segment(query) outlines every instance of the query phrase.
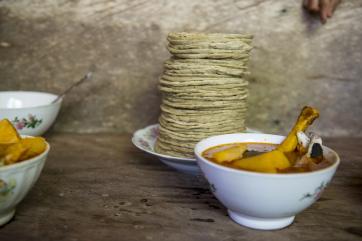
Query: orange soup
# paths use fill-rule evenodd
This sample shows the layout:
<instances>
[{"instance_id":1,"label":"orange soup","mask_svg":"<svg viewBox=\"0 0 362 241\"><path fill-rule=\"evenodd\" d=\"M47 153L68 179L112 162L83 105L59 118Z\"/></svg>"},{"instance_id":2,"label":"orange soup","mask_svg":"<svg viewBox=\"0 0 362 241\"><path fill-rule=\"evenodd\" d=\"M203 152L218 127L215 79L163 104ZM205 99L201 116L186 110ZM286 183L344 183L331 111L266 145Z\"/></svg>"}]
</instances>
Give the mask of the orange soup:
<instances>
[{"instance_id":1,"label":"orange soup","mask_svg":"<svg viewBox=\"0 0 362 241\"><path fill-rule=\"evenodd\" d=\"M256 156L276 149L279 144L265 143L258 143L250 142L248 143L231 143L215 146L208 149L203 152L202 156L208 160L220 165L237 169L248 170L238 167L235 163L246 158ZM306 158L305 155L301 155L299 152L295 151L296 152L286 153L287 157L292 166L282 169L278 169L277 173L293 173L308 172L318 170L332 165L332 162L326 159L322 156L321 158Z\"/></svg>"}]
</instances>

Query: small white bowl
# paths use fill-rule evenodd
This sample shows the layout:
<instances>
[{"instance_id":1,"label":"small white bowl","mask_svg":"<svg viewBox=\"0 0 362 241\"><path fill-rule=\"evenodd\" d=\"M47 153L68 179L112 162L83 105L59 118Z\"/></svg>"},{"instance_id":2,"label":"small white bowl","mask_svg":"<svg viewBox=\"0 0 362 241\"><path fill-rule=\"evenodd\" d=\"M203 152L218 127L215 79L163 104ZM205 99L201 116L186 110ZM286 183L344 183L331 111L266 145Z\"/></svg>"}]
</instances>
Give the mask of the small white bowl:
<instances>
[{"instance_id":1,"label":"small white bowl","mask_svg":"<svg viewBox=\"0 0 362 241\"><path fill-rule=\"evenodd\" d=\"M279 144L285 137L283 136L264 134L227 134L208 138L201 141L195 146L195 153L198 164L205 177L209 181L211 191L223 205L227 207L229 216L237 223L244 226L256 229L269 230L284 228L292 223L296 215L314 203L320 196L322 192L331 180L340 162L339 157L336 152L327 147L323 146L324 155L329 160L335 162L330 166L321 170L305 173L275 174L261 173L239 170L222 166L214 163L202 157L202 152L211 147L218 145L236 142L255 142Z\"/></svg>"},{"instance_id":2,"label":"small white bowl","mask_svg":"<svg viewBox=\"0 0 362 241\"><path fill-rule=\"evenodd\" d=\"M42 170L46 160L50 147L48 143L47 144L46 150L41 154L33 158L17 163L5 166L0 167L0 226L6 224L14 216L16 207L24 198L34 184L37 180Z\"/></svg>"},{"instance_id":3,"label":"small white bowl","mask_svg":"<svg viewBox=\"0 0 362 241\"><path fill-rule=\"evenodd\" d=\"M10 120L21 135L39 136L45 133L51 126L55 120L61 107L62 99L52 104L50 103L57 98L57 95L43 92L19 91L0 91L0 119L6 118Z\"/></svg>"}]
</instances>

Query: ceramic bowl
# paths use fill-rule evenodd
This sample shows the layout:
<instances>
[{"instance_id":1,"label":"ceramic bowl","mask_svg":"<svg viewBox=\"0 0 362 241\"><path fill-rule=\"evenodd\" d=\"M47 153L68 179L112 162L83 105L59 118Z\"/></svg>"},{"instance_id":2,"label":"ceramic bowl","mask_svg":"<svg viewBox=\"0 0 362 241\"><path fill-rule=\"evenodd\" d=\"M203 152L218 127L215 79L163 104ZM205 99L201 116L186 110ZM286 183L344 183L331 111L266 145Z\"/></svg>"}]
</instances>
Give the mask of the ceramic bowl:
<instances>
[{"instance_id":1,"label":"ceramic bowl","mask_svg":"<svg viewBox=\"0 0 362 241\"><path fill-rule=\"evenodd\" d=\"M47 147L45 151L41 154L33 158L17 163L10 165L0 167L0 226L6 223L14 216L16 207L24 198L34 184L37 180L42 170L46 160L50 147L47 142Z\"/></svg>"},{"instance_id":2,"label":"ceramic bowl","mask_svg":"<svg viewBox=\"0 0 362 241\"><path fill-rule=\"evenodd\" d=\"M218 145L236 142L254 142L279 144L285 137L283 136L264 134L227 134L208 138L201 141L195 146L195 152L198 164L210 185L210 189L220 202L227 208L229 216L237 223L241 225L256 229L271 230L284 228L292 223L296 215L313 204L318 199L325 188L330 182L340 162L339 157L336 152L327 147L323 147L324 154L327 159L333 161L333 165L321 170L304 173L278 174L259 173L234 169L216 164L202 157L202 152L211 147Z\"/></svg>"},{"instance_id":3,"label":"ceramic bowl","mask_svg":"<svg viewBox=\"0 0 362 241\"><path fill-rule=\"evenodd\" d=\"M55 103L51 104L52 101L57 98L57 95L41 92L19 91L0 91L0 119L6 118L10 120L21 135L39 136L43 134L51 127L57 116L61 106L62 100L60 100Z\"/></svg>"}]
</instances>

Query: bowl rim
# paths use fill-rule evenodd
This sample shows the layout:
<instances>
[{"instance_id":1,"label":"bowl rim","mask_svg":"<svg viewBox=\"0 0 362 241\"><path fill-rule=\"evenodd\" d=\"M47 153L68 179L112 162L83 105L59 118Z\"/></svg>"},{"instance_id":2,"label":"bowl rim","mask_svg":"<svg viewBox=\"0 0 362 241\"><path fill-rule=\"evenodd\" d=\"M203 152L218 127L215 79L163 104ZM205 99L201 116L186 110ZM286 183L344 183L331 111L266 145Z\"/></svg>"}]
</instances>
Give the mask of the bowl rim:
<instances>
[{"instance_id":1,"label":"bowl rim","mask_svg":"<svg viewBox=\"0 0 362 241\"><path fill-rule=\"evenodd\" d=\"M37 108L42 107L46 107L56 105L62 102L63 101L63 97L61 97L59 101L55 102L55 103L41 104L34 106L25 107L15 108L0 107L0 110L13 111L23 110ZM26 91L21 90L17 91L0 91L0 95L3 94L13 94L11 93L18 94L34 94L47 95L54 96L54 99L58 97L58 95L49 92L35 91Z\"/></svg>"},{"instance_id":2,"label":"bowl rim","mask_svg":"<svg viewBox=\"0 0 362 241\"><path fill-rule=\"evenodd\" d=\"M322 145L323 149L325 149L330 152L336 157L336 161L332 165L322 169L314 171L309 172L295 173L266 173L250 171L233 168L220 165L208 160L198 153L197 149L199 149L201 144L208 141L212 138L220 138L233 135L248 135L267 136L271 136L275 137L280 138L280 137L285 138L285 136L279 135L260 133L235 133L233 134L229 134L212 136L204 139L198 142L195 146L194 150L195 156L198 162L196 163L203 162L218 169L234 173L253 176L266 177L284 178L299 177L311 176L329 172L337 168L340 163L340 158L336 151L326 146ZM200 152L201 153L207 149L205 149ZM200 168L203 172L201 166ZM222 145L222 143L219 144ZM226 144L228 143L223 143Z\"/></svg>"},{"instance_id":3,"label":"bowl rim","mask_svg":"<svg viewBox=\"0 0 362 241\"><path fill-rule=\"evenodd\" d=\"M40 154L36 156L29 159L12 164L3 166L0 166L0 174L6 171L19 168L33 164L40 160L49 153L50 148L50 144L46 141L46 149ZM23 137L27 138L31 138L36 136L34 136L20 135Z\"/></svg>"}]
</instances>

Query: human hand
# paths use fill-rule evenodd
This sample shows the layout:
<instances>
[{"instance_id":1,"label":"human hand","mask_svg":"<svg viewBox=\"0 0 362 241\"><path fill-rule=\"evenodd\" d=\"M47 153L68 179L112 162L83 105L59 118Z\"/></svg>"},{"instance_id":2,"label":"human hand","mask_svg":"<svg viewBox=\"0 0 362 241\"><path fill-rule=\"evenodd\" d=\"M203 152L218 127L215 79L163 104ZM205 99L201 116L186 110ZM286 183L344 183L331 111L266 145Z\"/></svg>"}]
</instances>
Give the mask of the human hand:
<instances>
[{"instance_id":1,"label":"human hand","mask_svg":"<svg viewBox=\"0 0 362 241\"><path fill-rule=\"evenodd\" d=\"M327 19L331 17L332 17L333 14L336 8L342 0L303 0L303 6L309 11L313 13L315 13L319 15L322 23L326 23Z\"/></svg>"}]
</instances>

